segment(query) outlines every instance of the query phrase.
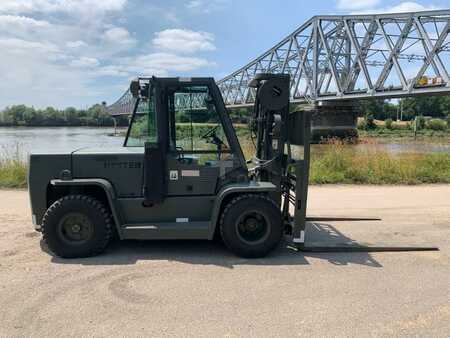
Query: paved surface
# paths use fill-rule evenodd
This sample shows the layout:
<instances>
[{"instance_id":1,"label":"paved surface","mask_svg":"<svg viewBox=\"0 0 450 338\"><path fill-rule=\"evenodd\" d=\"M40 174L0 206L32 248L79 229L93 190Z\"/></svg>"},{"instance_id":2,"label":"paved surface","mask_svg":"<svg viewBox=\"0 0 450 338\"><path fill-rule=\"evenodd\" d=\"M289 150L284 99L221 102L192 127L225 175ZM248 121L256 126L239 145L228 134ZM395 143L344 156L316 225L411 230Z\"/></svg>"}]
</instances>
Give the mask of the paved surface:
<instances>
[{"instance_id":1,"label":"paved surface","mask_svg":"<svg viewBox=\"0 0 450 338\"><path fill-rule=\"evenodd\" d=\"M430 243L440 246L440 252L390 253L297 253L282 246L268 258L255 260L240 259L229 254L221 245L207 242L125 242L112 245L104 255L91 259L64 260L50 256L40 242L40 235L32 231L26 191L0 191L0 336L144 336L296 336L398 336L449 337L450 326L450 186L392 187L350 187L315 187L311 188L310 214L340 216L380 216L384 220L380 222L309 224L310 238L332 241L348 240L405 243Z\"/></svg>"}]
</instances>

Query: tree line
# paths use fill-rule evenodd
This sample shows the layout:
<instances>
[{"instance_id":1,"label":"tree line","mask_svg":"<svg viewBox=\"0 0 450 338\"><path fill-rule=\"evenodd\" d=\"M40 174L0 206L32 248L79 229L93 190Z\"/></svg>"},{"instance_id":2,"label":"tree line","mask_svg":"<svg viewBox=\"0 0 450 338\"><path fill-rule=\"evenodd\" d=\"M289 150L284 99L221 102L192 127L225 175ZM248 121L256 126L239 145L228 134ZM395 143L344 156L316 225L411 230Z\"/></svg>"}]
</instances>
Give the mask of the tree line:
<instances>
[{"instance_id":1,"label":"tree line","mask_svg":"<svg viewBox=\"0 0 450 338\"><path fill-rule=\"evenodd\" d=\"M0 126L114 126L114 121L110 114L105 110L104 105L97 104L87 109L78 109L71 107L62 110L51 107L43 109L38 109L24 105L16 105L5 108L0 114ZM413 120L417 116L429 116L435 118L449 118L450 114L450 95L444 96L421 96L402 99L395 102L386 100L374 99L364 100L360 102L360 116L380 120L385 120L390 119L394 120L401 119L405 121ZM251 113L251 108L230 109L230 116L234 122L246 123ZM122 126L128 126L128 117L123 116L116 119L117 125ZM180 116L181 121L184 116Z\"/></svg>"},{"instance_id":2,"label":"tree line","mask_svg":"<svg viewBox=\"0 0 450 338\"><path fill-rule=\"evenodd\" d=\"M395 103L384 100L371 99L362 101L361 104L360 116L365 117L370 116L378 120L385 120L390 119L395 120L400 119L404 121L409 121L414 119L419 116L425 116L444 119L450 117L450 95L446 95L444 96L422 96L406 98L400 100Z\"/></svg>"},{"instance_id":3,"label":"tree line","mask_svg":"<svg viewBox=\"0 0 450 338\"><path fill-rule=\"evenodd\" d=\"M5 108L0 114L0 126L97 126L99 127L114 126L114 120L102 104L97 104L87 109L78 109L71 107L64 109L57 109L52 107L48 107L44 109L38 109L24 105L16 105ZM119 126L128 126L128 117L120 117L115 120Z\"/></svg>"}]
</instances>

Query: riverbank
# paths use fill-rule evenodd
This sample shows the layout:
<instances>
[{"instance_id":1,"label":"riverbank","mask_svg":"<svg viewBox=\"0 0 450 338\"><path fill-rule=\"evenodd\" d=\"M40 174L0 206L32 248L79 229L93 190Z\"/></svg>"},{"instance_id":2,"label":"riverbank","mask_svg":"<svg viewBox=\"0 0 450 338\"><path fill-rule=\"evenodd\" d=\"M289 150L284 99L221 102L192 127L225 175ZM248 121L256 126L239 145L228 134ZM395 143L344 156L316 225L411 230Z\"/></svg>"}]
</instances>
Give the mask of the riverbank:
<instances>
[{"instance_id":1,"label":"riverbank","mask_svg":"<svg viewBox=\"0 0 450 338\"><path fill-rule=\"evenodd\" d=\"M317 154L313 154L311 162L310 183L313 184L405 184L450 183L450 154L446 153L405 153L393 154L377 149L376 146L365 148L364 150L355 152L344 144L335 143L330 145L321 153Z\"/></svg>"},{"instance_id":2,"label":"riverbank","mask_svg":"<svg viewBox=\"0 0 450 338\"><path fill-rule=\"evenodd\" d=\"M312 152L310 179L310 184L403 184L410 184L450 183L450 153L407 153L393 154L380 149L375 146L356 151L342 143L336 142L323 147L320 152ZM0 160L0 188L26 188L26 181L27 165L17 153L9 157L5 155Z\"/></svg>"},{"instance_id":3,"label":"riverbank","mask_svg":"<svg viewBox=\"0 0 450 338\"><path fill-rule=\"evenodd\" d=\"M0 154L0 188L25 188L27 185L27 163L23 159L20 149L17 144L14 148L10 149L1 149Z\"/></svg>"}]
</instances>

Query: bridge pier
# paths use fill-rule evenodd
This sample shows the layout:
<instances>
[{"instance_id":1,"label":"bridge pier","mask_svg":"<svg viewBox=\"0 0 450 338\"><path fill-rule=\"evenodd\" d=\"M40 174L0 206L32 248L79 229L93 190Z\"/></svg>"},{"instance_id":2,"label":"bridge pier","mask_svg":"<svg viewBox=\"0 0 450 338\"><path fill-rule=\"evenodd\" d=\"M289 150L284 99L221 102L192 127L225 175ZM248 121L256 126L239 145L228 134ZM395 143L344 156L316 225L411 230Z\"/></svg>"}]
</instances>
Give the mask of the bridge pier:
<instances>
[{"instance_id":1,"label":"bridge pier","mask_svg":"<svg viewBox=\"0 0 450 338\"><path fill-rule=\"evenodd\" d=\"M340 138L358 138L357 123L357 117L360 110L360 105L358 101L352 100L343 100L341 101L323 101L318 104L315 112L312 116L311 123L311 134L313 142L318 142L323 139L331 138L335 137Z\"/></svg>"}]
</instances>

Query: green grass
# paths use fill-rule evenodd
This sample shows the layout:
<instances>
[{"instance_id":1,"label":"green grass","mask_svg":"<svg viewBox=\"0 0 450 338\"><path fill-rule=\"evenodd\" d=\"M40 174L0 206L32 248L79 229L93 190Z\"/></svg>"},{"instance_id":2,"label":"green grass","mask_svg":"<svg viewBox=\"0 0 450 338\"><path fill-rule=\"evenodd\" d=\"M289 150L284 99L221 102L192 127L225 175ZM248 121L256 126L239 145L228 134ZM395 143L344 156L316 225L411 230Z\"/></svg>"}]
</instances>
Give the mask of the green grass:
<instances>
[{"instance_id":1,"label":"green grass","mask_svg":"<svg viewBox=\"0 0 450 338\"><path fill-rule=\"evenodd\" d=\"M359 135L360 137L377 138L407 138L414 139L414 131L409 129L389 129L382 127L372 130L358 130ZM450 138L450 131L434 130L428 129L424 129L417 132L417 138Z\"/></svg>"},{"instance_id":2,"label":"green grass","mask_svg":"<svg viewBox=\"0 0 450 338\"><path fill-rule=\"evenodd\" d=\"M26 188L27 184L27 164L22 158L20 151L20 147L17 145L14 149L10 150L4 150L0 152L0 188Z\"/></svg>"},{"instance_id":3,"label":"green grass","mask_svg":"<svg viewBox=\"0 0 450 338\"><path fill-rule=\"evenodd\" d=\"M347 148L342 144L335 143L330 145L319 155L313 156L311 166L310 183L315 184L414 184L437 183L450 183L450 154L441 153L423 154L401 154L395 155L382 151L378 150L374 147L363 151L357 151Z\"/></svg>"},{"instance_id":4,"label":"green grass","mask_svg":"<svg viewBox=\"0 0 450 338\"><path fill-rule=\"evenodd\" d=\"M437 183L450 183L450 154L444 153L418 154L391 154L379 149L375 146L364 148L364 150L356 150L340 142L332 142L316 153L313 148L310 178L310 184L414 184ZM11 152L0 151L0 188L26 188L27 166L18 147ZM246 158L251 158L254 151L254 147L250 140L243 138L241 141Z\"/></svg>"}]
</instances>

